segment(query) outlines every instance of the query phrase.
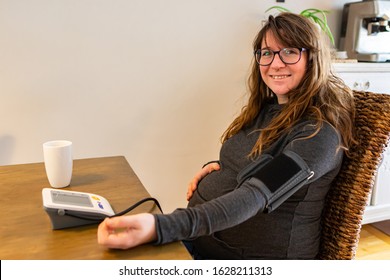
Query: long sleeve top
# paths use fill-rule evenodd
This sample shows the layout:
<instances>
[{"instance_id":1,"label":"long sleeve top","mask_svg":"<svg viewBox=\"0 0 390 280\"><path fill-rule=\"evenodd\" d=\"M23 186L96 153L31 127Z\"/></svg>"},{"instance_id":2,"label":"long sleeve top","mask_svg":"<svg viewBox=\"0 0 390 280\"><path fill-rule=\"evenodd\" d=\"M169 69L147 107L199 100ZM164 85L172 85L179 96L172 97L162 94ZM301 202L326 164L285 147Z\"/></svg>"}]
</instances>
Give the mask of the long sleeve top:
<instances>
[{"instance_id":1,"label":"long sleeve top","mask_svg":"<svg viewBox=\"0 0 390 280\"><path fill-rule=\"evenodd\" d=\"M220 170L210 173L199 184L186 209L178 209L168 215L155 215L158 239L156 243L161 244L178 240L190 240L197 252L206 258L213 259L314 259L318 253L321 227L320 220L325 198L331 183L339 171L343 156L343 151L340 147L339 133L329 124L324 122L318 133L314 137L309 137L316 129L312 120L304 119L298 123L287 133L270 146L264 152L274 157L288 150L297 154L305 161L310 170L314 171L314 176L276 209L270 213L263 213L265 198L262 192L254 186L247 185L237 188L237 174L252 161L248 156L258 138L261 128L265 127L275 115L279 113L283 105L270 103L263 108L254 122L223 143L220 152ZM282 174L284 169L276 167L272 174Z\"/></svg>"}]
</instances>

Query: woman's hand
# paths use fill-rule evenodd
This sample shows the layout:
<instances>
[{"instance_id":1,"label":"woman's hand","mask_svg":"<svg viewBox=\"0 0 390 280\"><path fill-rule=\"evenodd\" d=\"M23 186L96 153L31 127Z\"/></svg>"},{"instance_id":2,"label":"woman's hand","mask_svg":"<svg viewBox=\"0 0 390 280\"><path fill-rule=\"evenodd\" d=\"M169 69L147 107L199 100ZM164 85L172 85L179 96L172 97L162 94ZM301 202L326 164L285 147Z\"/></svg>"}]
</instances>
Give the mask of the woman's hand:
<instances>
[{"instance_id":1,"label":"woman's hand","mask_svg":"<svg viewBox=\"0 0 390 280\"><path fill-rule=\"evenodd\" d=\"M198 183L207 175L212 172L220 169L220 167L219 163L215 162L212 162L203 167L194 177L191 181L188 186L187 193L187 201L189 201L197 188Z\"/></svg>"},{"instance_id":2,"label":"woman's hand","mask_svg":"<svg viewBox=\"0 0 390 280\"><path fill-rule=\"evenodd\" d=\"M109 248L123 249L127 249L156 240L157 236L156 231L155 220L154 215L147 213L128 216L122 216L111 218L107 218L99 225L97 235L98 242L99 244Z\"/></svg>"}]
</instances>

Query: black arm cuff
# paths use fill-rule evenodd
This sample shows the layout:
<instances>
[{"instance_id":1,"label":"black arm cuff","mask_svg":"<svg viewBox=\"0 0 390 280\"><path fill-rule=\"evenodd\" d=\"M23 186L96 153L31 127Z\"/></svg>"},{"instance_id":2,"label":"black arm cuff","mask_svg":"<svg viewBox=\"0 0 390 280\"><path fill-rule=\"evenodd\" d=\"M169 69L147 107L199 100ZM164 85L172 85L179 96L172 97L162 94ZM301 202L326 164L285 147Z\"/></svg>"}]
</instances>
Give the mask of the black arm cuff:
<instances>
[{"instance_id":1,"label":"black arm cuff","mask_svg":"<svg viewBox=\"0 0 390 280\"><path fill-rule=\"evenodd\" d=\"M260 190L265 197L267 202L264 211L268 213L272 211L308 182L314 173L309 168L304 160L294 152L286 151L274 158L269 155L264 155L258 160L250 164L239 173L237 178L239 187L243 184L248 184Z\"/></svg>"}]
</instances>

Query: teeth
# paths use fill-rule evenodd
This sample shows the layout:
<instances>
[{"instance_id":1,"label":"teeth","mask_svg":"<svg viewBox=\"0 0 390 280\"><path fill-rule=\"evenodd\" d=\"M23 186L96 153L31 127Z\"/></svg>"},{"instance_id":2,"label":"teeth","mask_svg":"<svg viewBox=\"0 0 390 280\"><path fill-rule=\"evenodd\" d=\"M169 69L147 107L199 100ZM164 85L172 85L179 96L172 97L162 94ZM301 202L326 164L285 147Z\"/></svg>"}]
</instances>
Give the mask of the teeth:
<instances>
[{"instance_id":1,"label":"teeth","mask_svg":"<svg viewBox=\"0 0 390 280\"><path fill-rule=\"evenodd\" d=\"M287 76L289 75L285 75L281 76L283 75L277 76L273 75L272 78L275 79L281 79L289 77Z\"/></svg>"}]
</instances>

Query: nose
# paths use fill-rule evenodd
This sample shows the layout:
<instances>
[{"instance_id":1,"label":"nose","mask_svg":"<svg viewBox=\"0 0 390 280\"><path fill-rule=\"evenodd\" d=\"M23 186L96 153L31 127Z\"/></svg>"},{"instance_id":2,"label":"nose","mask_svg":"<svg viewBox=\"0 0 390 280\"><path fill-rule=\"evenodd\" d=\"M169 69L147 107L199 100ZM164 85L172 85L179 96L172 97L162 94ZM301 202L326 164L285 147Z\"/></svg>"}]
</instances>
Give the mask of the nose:
<instances>
[{"instance_id":1,"label":"nose","mask_svg":"<svg viewBox=\"0 0 390 280\"><path fill-rule=\"evenodd\" d=\"M281 60L279 52L278 54L277 52L274 56L274 60L272 62L270 66L273 67L278 67L276 68L284 67L286 64Z\"/></svg>"}]
</instances>

